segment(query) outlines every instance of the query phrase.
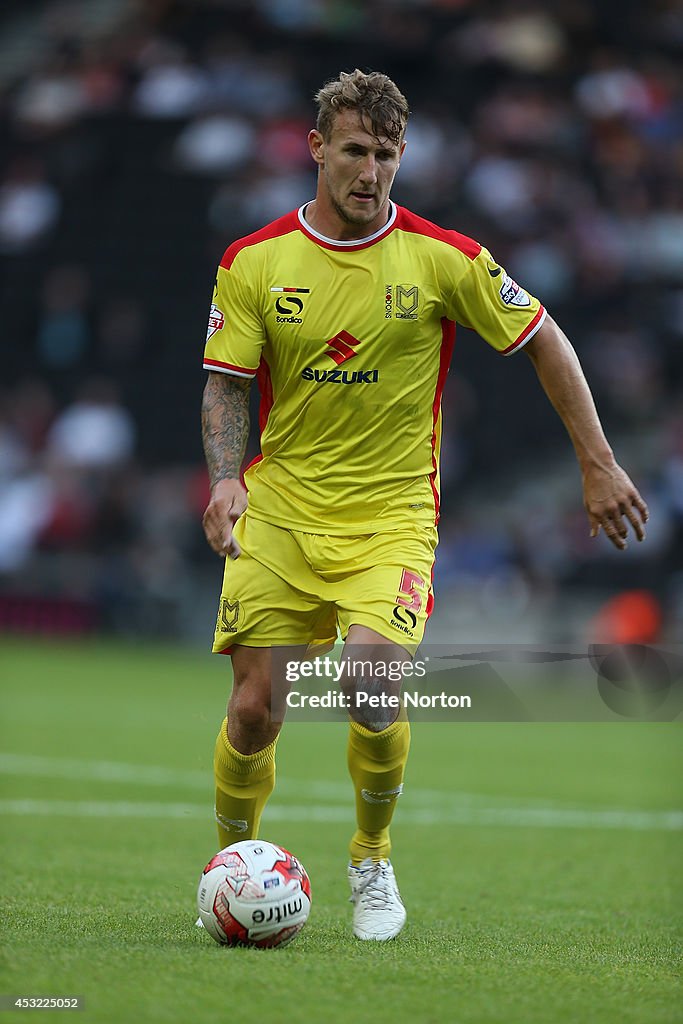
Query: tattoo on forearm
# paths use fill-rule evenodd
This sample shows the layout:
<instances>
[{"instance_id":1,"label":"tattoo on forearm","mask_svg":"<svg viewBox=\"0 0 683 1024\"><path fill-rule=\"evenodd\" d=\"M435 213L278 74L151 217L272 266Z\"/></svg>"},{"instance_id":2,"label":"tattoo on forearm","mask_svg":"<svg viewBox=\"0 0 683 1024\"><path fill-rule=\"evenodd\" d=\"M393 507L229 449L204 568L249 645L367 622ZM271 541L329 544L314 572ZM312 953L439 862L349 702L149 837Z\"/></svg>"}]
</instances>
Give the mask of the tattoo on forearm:
<instances>
[{"instance_id":1,"label":"tattoo on forearm","mask_svg":"<svg viewBox=\"0 0 683 1024\"><path fill-rule=\"evenodd\" d=\"M251 380L226 374L210 372L204 392L202 406L202 434L204 449L212 488L221 479L238 477L241 464L245 453L249 431L249 394Z\"/></svg>"}]
</instances>

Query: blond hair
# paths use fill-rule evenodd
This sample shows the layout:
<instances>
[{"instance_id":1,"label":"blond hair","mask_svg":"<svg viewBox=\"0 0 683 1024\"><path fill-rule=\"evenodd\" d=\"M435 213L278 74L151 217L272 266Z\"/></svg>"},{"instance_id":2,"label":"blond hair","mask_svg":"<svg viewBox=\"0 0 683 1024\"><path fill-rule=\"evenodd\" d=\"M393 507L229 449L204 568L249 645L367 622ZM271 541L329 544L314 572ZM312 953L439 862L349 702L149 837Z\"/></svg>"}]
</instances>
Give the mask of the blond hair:
<instances>
[{"instance_id":1,"label":"blond hair","mask_svg":"<svg viewBox=\"0 0 683 1024\"><path fill-rule=\"evenodd\" d=\"M329 80L316 94L315 99L318 105L317 128L325 139L330 139L335 115L345 109L358 110L362 121L369 120L374 137L378 139L386 138L398 146L402 140L409 114L409 107L406 99L392 80L380 72L365 73L357 69L349 73L341 72L338 79Z\"/></svg>"}]
</instances>

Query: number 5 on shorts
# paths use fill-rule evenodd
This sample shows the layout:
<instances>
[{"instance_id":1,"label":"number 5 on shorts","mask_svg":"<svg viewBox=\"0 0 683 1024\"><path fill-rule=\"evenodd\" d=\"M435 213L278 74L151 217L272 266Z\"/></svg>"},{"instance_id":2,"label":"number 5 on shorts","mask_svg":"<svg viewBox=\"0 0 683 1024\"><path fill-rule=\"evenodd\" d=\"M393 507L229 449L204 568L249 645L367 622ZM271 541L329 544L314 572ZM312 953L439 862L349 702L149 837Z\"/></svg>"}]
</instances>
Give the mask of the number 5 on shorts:
<instances>
[{"instance_id":1,"label":"number 5 on shorts","mask_svg":"<svg viewBox=\"0 0 683 1024\"><path fill-rule=\"evenodd\" d=\"M425 582L419 575L407 569L403 569L399 593L397 596L397 604L402 606L418 615L422 605L422 596L417 588L425 588Z\"/></svg>"}]
</instances>

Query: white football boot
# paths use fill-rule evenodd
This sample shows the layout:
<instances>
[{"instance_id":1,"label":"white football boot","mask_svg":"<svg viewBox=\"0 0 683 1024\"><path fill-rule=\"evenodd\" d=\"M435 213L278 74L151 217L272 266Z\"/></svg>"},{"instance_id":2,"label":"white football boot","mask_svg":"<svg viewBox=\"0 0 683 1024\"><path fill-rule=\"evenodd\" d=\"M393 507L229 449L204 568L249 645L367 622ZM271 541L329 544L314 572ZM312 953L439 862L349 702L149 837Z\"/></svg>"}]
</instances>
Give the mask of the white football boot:
<instances>
[{"instance_id":1,"label":"white football boot","mask_svg":"<svg viewBox=\"0 0 683 1024\"><path fill-rule=\"evenodd\" d=\"M350 902L354 903L353 922L353 934L360 939L367 940L385 941L395 938L404 926L406 919L406 912L400 896L391 862L386 859L375 861L367 857L358 868L349 863L348 874L351 891Z\"/></svg>"}]
</instances>

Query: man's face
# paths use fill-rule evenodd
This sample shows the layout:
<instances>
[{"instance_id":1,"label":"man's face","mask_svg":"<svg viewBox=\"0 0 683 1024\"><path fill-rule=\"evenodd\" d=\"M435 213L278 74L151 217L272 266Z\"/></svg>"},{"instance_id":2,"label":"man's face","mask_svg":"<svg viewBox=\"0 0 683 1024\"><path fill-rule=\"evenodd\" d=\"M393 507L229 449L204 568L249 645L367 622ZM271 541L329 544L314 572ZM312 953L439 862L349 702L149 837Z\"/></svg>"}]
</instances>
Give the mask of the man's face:
<instances>
[{"instance_id":1,"label":"man's face","mask_svg":"<svg viewBox=\"0 0 683 1024\"><path fill-rule=\"evenodd\" d=\"M315 130L309 134L309 143L313 157L320 169L321 177L319 185L326 193L334 212L349 227L368 228L370 233L382 226L386 219L389 193L405 146L404 141L398 146L388 139L377 139L363 124L357 110L346 109L336 114L330 137L326 140Z\"/></svg>"}]
</instances>

